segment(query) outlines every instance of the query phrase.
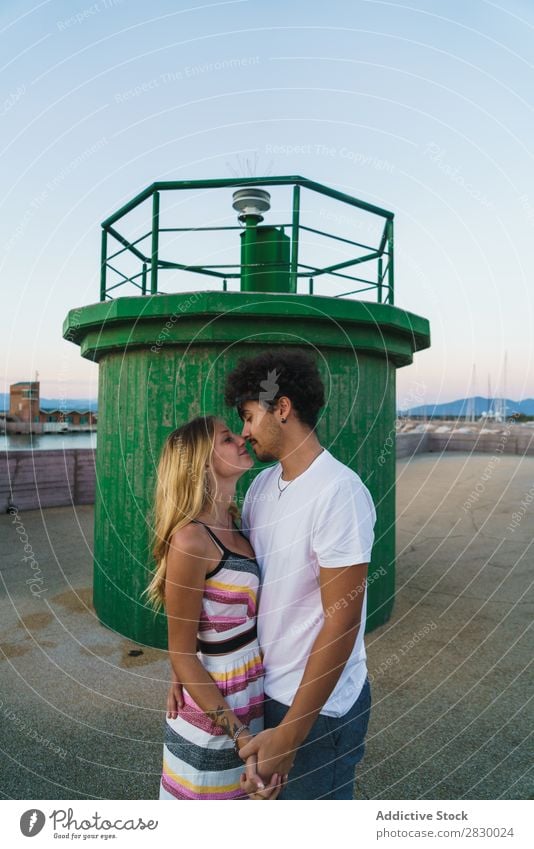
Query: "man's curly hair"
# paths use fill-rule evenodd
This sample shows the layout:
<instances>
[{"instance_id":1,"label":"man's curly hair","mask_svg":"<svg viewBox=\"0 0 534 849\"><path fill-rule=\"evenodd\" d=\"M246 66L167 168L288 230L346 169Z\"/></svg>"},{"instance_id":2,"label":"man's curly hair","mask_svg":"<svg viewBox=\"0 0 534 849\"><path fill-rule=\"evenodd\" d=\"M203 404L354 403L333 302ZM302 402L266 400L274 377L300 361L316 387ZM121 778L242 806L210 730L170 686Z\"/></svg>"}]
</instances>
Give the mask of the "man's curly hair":
<instances>
[{"instance_id":1,"label":"man's curly hair","mask_svg":"<svg viewBox=\"0 0 534 849\"><path fill-rule=\"evenodd\" d=\"M273 351L267 351L254 357L240 360L235 368L227 377L225 391L225 400L228 405L236 407L241 415L242 405L247 401L255 401L263 403L270 409L274 409L277 399L284 395L291 400L298 418L304 424L314 429L317 423L319 411L325 405L324 386L315 361L308 353L300 350L277 349Z\"/></svg>"}]
</instances>

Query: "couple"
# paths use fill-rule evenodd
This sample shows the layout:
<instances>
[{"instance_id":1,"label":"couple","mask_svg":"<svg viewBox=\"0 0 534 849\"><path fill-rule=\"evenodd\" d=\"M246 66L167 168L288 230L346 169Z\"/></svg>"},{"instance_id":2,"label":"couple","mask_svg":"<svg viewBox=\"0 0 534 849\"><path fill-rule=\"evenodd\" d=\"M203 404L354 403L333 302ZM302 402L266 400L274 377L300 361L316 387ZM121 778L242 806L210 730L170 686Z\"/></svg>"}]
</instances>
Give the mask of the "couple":
<instances>
[{"instance_id":1,"label":"couple","mask_svg":"<svg viewBox=\"0 0 534 849\"><path fill-rule=\"evenodd\" d=\"M197 418L169 434L158 469L154 555L158 566L146 594L155 606L164 605L168 621L169 651L175 684L169 693L160 799L352 799L355 765L362 759L371 703L364 644L367 569L374 538L375 509L369 493L358 476L321 446L314 430L324 402L324 388L314 360L304 352L276 350L240 362L226 380L226 404L236 407L244 425L241 436L231 432L222 420L211 416ZM244 499L240 530L236 527L235 484L254 464L245 441L261 462L279 461L256 475Z\"/></svg>"}]
</instances>

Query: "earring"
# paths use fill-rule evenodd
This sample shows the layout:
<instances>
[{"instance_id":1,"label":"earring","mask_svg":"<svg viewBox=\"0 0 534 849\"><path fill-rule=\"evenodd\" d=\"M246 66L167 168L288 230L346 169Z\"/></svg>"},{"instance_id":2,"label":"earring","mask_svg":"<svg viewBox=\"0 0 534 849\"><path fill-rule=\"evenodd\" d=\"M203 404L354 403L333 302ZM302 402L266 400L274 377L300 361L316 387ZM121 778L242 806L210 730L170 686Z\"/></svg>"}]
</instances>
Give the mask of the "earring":
<instances>
[{"instance_id":1,"label":"earring","mask_svg":"<svg viewBox=\"0 0 534 849\"><path fill-rule=\"evenodd\" d=\"M281 423L286 423L286 419L285 418L281 418Z\"/></svg>"}]
</instances>

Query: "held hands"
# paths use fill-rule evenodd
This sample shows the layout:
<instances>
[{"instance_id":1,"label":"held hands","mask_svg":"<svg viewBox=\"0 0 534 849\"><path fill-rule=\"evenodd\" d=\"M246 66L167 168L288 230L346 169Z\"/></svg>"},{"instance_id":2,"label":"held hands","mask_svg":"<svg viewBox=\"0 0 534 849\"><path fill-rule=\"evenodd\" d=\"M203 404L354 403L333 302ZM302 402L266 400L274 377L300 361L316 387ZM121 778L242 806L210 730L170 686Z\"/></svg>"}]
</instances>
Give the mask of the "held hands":
<instances>
[{"instance_id":1,"label":"held hands","mask_svg":"<svg viewBox=\"0 0 534 849\"><path fill-rule=\"evenodd\" d=\"M240 779L241 790L247 794L250 799L267 799L276 798L280 790L274 795L276 787L276 779L273 783L273 778L278 778L273 776L266 789L264 782L257 771L257 757L253 755L246 759L245 770ZM236 744L238 753L241 757L241 750L246 746L255 738L247 729L244 733L240 734Z\"/></svg>"},{"instance_id":2,"label":"held hands","mask_svg":"<svg viewBox=\"0 0 534 849\"><path fill-rule=\"evenodd\" d=\"M273 774L267 786L262 790L259 789L255 781L251 779L247 776L247 771L241 775L240 785L242 791L246 793L251 800L276 800L287 781L288 776L279 776L277 773ZM256 755L248 757L246 764L248 769L249 763L255 771L256 767Z\"/></svg>"},{"instance_id":3,"label":"held hands","mask_svg":"<svg viewBox=\"0 0 534 849\"><path fill-rule=\"evenodd\" d=\"M279 725L277 728L264 730L239 747L239 756L248 764L250 756L256 756L258 766L264 775L275 774L279 777L286 777L292 768L296 752L294 746L285 735L283 730Z\"/></svg>"},{"instance_id":4,"label":"held hands","mask_svg":"<svg viewBox=\"0 0 534 849\"><path fill-rule=\"evenodd\" d=\"M241 776L240 782L241 790L247 794L251 800L276 800L287 781L288 776L276 773L272 774L269 781L266 786L257 770L258 759L256 754L252 754L245 758L242 752L255 742L257 738L252 736L248 731L239 736L237 743L239 756L245 761L245 771Z\"/></svg>"},{"instance_id":5,"label":"held hands","mask_svg":"<svg viewBox=\"0 0 534 849\"><path fill-rule=\"evenodd\" d=\"M270 737L274 732L274 728L260 733L255 737L249 734L242 734L238 744L240 757L245 761L246 768L240 779L241 788L252 800L276 800L287 782L289 771L293 764L294 752L287 752L287 744L282 744L282 751L287 756L280 761L281 765L288 767L283 771L279 769L271 774L269 782L265 785L257 771L257 762L269 760L276 756L277 749L272 744ZM167 694L167 717L171 719L177 718L179 710L184 707L183 689L181 684L173 673L173 679ZM262 772L269 774L271 770L262 763Z\"/></svg>"}]
</instances>

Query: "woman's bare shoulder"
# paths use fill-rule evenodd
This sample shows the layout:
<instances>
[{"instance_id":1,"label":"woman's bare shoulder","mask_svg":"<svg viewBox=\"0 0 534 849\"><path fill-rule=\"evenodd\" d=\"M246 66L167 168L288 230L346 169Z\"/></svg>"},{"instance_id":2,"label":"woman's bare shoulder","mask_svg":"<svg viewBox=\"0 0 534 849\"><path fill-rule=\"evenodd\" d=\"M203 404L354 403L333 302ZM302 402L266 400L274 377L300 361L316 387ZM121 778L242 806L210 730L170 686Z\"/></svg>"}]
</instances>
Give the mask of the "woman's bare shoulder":
<instances>
[{"instance_id":1,"label":"woman's bare shoulder","mask_svg":"<svg viewBox=\"0 0 534 849\"><path fill-rule=\"evenodd\" d=\"M173 532L170 542L169 554L173 554L182 555L186 557L200 557L204 558L209 549L207 536L200 524L190 523Z\"/></svg>"}]
</instances>

